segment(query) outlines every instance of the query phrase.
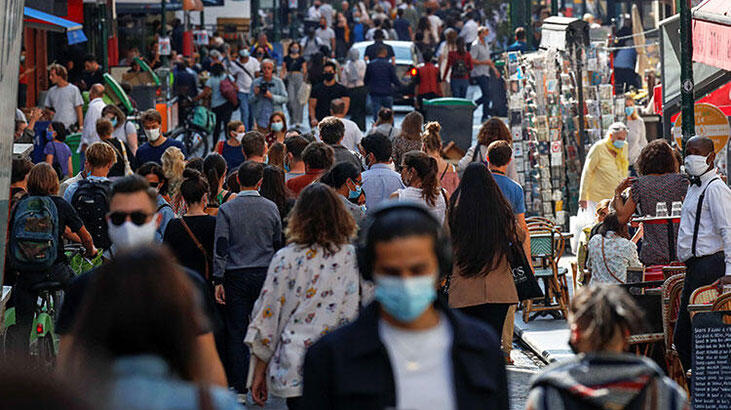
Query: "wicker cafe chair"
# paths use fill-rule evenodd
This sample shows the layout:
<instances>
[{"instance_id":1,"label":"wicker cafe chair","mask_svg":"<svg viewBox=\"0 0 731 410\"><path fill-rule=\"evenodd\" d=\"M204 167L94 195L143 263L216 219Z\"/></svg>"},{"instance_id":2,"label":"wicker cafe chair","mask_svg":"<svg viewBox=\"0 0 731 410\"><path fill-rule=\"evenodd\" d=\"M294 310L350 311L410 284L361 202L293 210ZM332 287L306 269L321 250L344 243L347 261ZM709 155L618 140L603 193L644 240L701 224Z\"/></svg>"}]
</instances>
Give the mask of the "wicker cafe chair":
<instances>
[{"instance_id":1,"label":"wicker cafe chair","mask_svg":"<svg viewBox=\"0 0 731 410\"><path fill-rule=\"evenodd\" d=\"M679 274L685 274L686 272L686 268L684 264L679 264L681 265L673 265L663 266L662 270L664 279L668 279L673 276Z\"/></svg>"},{"instance_id":2,"label":"wicker cafe chair","mask_svg":"<svg viewBox=\"0 0 731 410\"><path fill-rule=\"evenodd\" d=\"M546 295L541 304L539 299L526 301L522 319L527 323L530 319L530 314L534 312L562 312L565 319L568 313L569 293L567 277L568 269L564 268L559 268L558 263L564 251L565 241L557 227L550 223L539 221L533 221L528 224L528 229L531 236L531 255L534 265L536 278L543 281Z\"/></svg>"},{"instance_id":3,"label":"wicker cafe chair","mask_svg":"<svg viewBox=\"0 0 731 410\"><path fill-rule=\"evenodd\" d=\"M712 311L731 311L731 292L727 292L729 293L724 293L717 298L714 302L712 306Z\"/></svg>"},{"instance_id":4,"label":"wicker cafe chair","mask_svg":"<svg viewBox=\"0 0 731 410\"><path fill-rule=\"evenodd\" d=\"M681 302L681 295L684 282L685 274L681 273L672 276L663 282L662 291L662 309L663 327L665 343L665 359L668 376L685 389L688 390L685 376L678 354L673 345L674 330L677 320Z\"/></svg>"},{"instance_id":5,"label":"wicker cafe chair","mask_svg":"<svg viewBox=\"0 0 731 410\"><path fill-rule=\"evenodd\" d=\"M695 290L691 295L689 299L689 305L708 305L709 309L720 295L718 288L718 283L717 281L712 284L700 287ZM696 312L690 311L691 320L697 312Z\"/></svg>"}]
</instances>

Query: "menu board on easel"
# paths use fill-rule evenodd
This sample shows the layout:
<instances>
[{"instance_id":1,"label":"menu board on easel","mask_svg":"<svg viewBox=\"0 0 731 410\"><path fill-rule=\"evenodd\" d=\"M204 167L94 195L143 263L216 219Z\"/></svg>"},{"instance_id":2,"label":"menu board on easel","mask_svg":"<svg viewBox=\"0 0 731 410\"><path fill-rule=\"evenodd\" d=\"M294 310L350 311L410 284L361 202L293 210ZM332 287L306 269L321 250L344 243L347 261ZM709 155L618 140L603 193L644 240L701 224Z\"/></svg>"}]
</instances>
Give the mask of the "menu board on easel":
<instances>
[{"instance_id":1,"label":"menu board on easel","mask_svg":"<svg viewBox=\"0 0 731 410\"><path fill-rule=\"evenodd\" d=\"M696 314L693 318L693 342L692 359L693 367L691 396L693 408L697 410L709 409L731 409L731 358L731 312L707 312Z\"/></svg>"}]
</instances>

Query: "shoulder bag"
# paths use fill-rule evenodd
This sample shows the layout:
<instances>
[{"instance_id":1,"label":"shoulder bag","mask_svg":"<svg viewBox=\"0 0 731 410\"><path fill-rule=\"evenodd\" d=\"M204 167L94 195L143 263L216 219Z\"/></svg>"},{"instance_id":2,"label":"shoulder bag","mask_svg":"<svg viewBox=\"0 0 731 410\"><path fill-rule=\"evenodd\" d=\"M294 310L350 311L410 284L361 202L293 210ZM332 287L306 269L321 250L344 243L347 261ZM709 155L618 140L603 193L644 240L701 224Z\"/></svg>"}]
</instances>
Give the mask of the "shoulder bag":
<instances>
[{"instance_id":1,"label":"shoulder bag","mask_svg":"<svg viewBox=\"0 0 731 410\"><path fill-rule=\"evenodd\" d=\"M209 278L209 271L208 254L203 246L192 231L184 220L184 217L181 217L180 220L183 227L196 246L201 252L203 255L204 263L205 269L204 267L205 279L208 280Z\"/></svg>"},{"instance_id":2,"label":"shoulder bag","mask_svg":"<svg viewBox=\"0 0 731 410\"><path fill-rule=\"evenodd\" d=\"M522 301L532 299L540 298L544 296L543 292L540 287L531 267L530 263L520 243L513 243L509 254L507 255L519 300Z\"/></svg>"}]
</instances>

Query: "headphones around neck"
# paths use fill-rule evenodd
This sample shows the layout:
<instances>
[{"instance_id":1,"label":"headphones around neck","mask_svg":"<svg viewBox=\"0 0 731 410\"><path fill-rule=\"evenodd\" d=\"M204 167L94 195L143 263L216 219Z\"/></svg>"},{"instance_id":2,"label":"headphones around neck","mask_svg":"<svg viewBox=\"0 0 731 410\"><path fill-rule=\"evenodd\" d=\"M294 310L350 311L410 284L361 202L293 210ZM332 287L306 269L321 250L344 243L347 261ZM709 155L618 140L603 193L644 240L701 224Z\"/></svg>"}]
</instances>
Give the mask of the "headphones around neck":
<instances>
[{"instance_id":1,"label":"headphones around neck","mask_svg":"<svg viewBox=\"0 0 731 410\"><path fill-rule=\"evenodd\" d=\"M410 211L418 213L427 218L437 226L437 237L435 240L435 251L438 261L440 278L450 275L452 271L452 251L450 239L439 221L427 207L415 201L404 201L388 200L369 211L366 219L361 228L356 245L356 251L358 267L364 279L372 281L373 277L373 261L375 257L374 244L369 242L369 235L371 229L379 219L394 212L401 211ZM401 237L406 237L411 236L407 234Z\"/></svg>"}]
</instances>

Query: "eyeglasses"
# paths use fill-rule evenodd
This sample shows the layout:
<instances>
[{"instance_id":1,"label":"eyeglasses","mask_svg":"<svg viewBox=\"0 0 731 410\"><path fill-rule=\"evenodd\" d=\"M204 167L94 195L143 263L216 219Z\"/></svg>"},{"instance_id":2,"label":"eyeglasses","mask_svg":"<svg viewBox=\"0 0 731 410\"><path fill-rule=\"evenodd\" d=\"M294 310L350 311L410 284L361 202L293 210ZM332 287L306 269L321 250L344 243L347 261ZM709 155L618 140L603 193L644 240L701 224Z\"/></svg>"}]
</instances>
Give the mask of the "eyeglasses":
<instances>
[{"instance_id":1,"label":"eyeglasses","mask_svg":"<svg viewBox=\"0 0 731 410\"><path fill-rule=\"evenodd\" d=\"M151 188L156 188L158 187L160 183L158 182L150 182L149 185Z\"/></svg>"},{"instance_id":2,"label":"eyeglasses","mask_svg":"<svg viewBox=\"0 0 731 410\"><path fill-rule=\"evenodd\" d=\"M125 223L128 218L132 221L132 223L138 226L144 225L149 217L154 214L147 213L140 211L135 211L130 213L122 212L113 212L108 214L109 221L114 225L119 226Z\"/></svg>"}]
</instances>

